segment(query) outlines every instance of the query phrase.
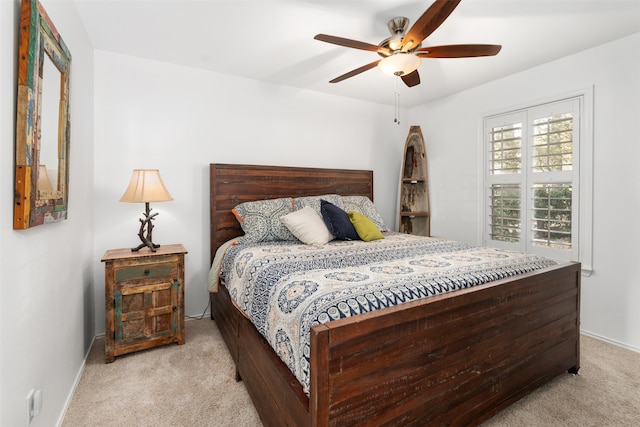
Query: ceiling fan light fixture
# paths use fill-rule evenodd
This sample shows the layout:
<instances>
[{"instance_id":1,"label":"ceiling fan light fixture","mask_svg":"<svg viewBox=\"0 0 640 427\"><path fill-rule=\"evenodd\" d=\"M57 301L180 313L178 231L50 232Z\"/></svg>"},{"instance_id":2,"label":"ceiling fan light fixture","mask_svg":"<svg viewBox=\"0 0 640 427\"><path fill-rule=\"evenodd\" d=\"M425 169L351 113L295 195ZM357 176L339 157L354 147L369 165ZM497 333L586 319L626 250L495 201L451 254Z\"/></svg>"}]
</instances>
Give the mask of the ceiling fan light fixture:
<instances>
[{"instance_id":1,"label":"ceiling fan light fixture","mask_svg":"<svg viewBox=\"0 0 640 427\"><path fill-rule=\"evenodd\" d=\"M411 73L419 68L421 64L421 60L417 55L406 53L397 53L381 60L378 64L378 68L384 72L391 75L400 76L406 75Z\"/></svg>"},{"instance_id":2,"label":"ceiling fan light fixture","mask_svg":"<svg viewBox=\"0 0 640 427\"><path fill-rule=\"evenodd\" d=\"M392 51L396 51L401 49L402 45L403 36L401 35L395 35L391 37L390 37L388 42L388 46Z\"/></svg>"}]
</instances>

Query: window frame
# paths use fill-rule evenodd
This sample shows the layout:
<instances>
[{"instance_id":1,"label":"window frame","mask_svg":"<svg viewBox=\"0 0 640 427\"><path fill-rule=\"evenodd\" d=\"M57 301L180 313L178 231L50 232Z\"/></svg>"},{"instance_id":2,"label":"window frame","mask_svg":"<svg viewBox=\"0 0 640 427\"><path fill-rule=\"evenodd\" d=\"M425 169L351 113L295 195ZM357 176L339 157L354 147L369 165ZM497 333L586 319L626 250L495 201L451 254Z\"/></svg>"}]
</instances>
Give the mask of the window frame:
<instances>
[{"instance_id":1,"label":"window frame","mask_svg":"<svg viewBox=\"0 0 640 427\"><path fill-rule=\"evenodd\" d=\"M504 118L503 123L512 122L515 117L521 116L523 112L532 112L558 103L578 99L577 109L579 116L574 130L579 136L579 143L574 145L574 163L580 166L574 183L578 190L574 192L572 199L577 205L578 223L572 227L572 249L570 259L581 262L583 275L589 276L593 270L592 263L593 180L593 87L583 89L574 91L488 112L479 118L478 157L480 159L478 171L480 224L478 238L482 245L514 249L514 245L489 239L490 194L490 180L487 179L490 162L487 134L485 126L488 119ZM554 259L559 259L552 249L537 247L533 249L527 243L528 235L524 234L517 245L517 250L539 254ZM521 209L529 209L525 199L527 193L525 185L531 186L539 180L530 181L529 175L532 173L523 160L521 174ZM525 152L529 149L531 129L525 121L523 127L522 148ZM523 232L530 233L530 215L526 212L521 225ZM491 182L509 184L515 182L512 177L492 179Z\"/></svg>"}]
</instances>

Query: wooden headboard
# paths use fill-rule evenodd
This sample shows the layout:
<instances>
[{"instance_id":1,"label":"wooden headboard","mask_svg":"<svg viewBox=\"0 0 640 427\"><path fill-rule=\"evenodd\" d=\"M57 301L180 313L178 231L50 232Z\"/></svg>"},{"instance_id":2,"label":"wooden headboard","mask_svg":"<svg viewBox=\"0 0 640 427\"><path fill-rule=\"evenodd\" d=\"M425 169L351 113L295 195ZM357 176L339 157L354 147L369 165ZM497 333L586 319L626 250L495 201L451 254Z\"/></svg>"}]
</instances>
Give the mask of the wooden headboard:
<instances>
[{"instance_id":1,"label":"wooden headboard","mask_svg":"<svg viewBox=\"0 0 640 427\"><path fill-rule=\"evenodd\" d=\"M327 194L354 195L368 196L373 201L373 172L369 170L356 170L247 165L224 164L210 164L210 257L212 261L218 247L227 240L243 235L242 229L231 211L237 205L244 202L285 197L315 196Z\"/></svg>"}]
</instances>

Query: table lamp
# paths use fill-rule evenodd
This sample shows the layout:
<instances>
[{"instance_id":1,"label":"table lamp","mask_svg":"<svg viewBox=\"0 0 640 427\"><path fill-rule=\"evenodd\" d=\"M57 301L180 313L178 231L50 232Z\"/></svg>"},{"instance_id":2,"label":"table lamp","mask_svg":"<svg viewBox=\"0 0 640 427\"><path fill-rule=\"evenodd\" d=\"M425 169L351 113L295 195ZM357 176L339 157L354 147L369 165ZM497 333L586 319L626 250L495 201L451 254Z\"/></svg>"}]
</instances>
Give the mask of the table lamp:
<instances>
[{"instance_id":1,"label":"table lamp","mask_svg":"<svg viewBox=\"0 0 640 427\"><path fill-rule=\"evenodd\" d=\"M158 213L151 214L149 203L154 202L171 201L173 199L166 188L160 176L159 170L155 169L134 169L129 185L120 200L121 202L134 203L145 203L144 219L140 218L139 220L141 224L138 235L142 242L138 247L132 249L132 251L138 251L144 247L148 247L153 253L160 245L153 243L152 236L153 225L152 221Z\"/></svg>"}]
</instances>

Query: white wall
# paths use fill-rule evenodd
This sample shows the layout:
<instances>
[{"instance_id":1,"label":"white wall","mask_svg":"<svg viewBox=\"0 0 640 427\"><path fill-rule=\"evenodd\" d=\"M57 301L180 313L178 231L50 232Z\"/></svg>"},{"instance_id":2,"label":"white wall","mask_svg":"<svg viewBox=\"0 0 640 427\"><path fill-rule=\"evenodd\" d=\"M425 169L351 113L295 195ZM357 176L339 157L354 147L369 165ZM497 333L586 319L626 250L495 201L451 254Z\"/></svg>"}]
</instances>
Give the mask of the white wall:
<instances>
[{"instance_id":1,"label":"white wall","mask_svg":"<svg viewBox=\"0 0 640 427\"><path fill-rule=\"evenodd\" d=\"M209 260L209 200L208 171L209 163L238 163L360 169L374 169L375 203L390 227L395 224L397 184L402 149L409 125L399 126L393 123L393 109L389 107L223 75L207 71L101 51L95 51L95 182L94 186L95 226L94 277L97 332L104 332L104 268L99 261L106 249L137 246L139 221L144 206L119 202L134 168L158 168L174 201L151 204L152 211L160 213L155 219L154 240L158 244L183 243L189 252L186 258L185 312L188 316L202 315L208 304L207 279Z\"/></svg>"},{"instance_id":2,"label":"white wall","mask_svg":"<svg viewBox=\"0 0 640 427\"><path fill-rule=\"evenodd\" d=\"M479 125L481 118L488 113L534 103L539 100L590 87L594 87L594 112L593 275L582 279L581 319L583 331L640 351L640 287L636 267L640 259L640 229L638 218L640 207L640 169L637 165L640 154L640 139L637 127L640 116L640 33L490 83L410 110L411 121L421 125L426 140L430 171L431 204L433 212L432 230L434 234L477 244L480 226L478 180L481 161L478 157L480 140Z\"/></svg>"},{"instance_id":3,"label":"white wall","mask_svg":"<svg viewBox=\"0 0 640 427\"><path fill-rule=\"evenodd\" d=\"M26 422L26 396L30 389L40 389L44 392L42 413L32 421L34 427L56 425L69 397L95 332L93 325L93 226L91 214L93 143L92 48L72 2L41 1L71 51L72 59L70 97L71 131L69 201L68 220L21 231L13 231L13 181L16 87L17 81L16 66L20 1L1 0L0 5L0 26L2 33L0 40L0 181L0 295L0 426L24 426Z\"/></svg>"}]
</instances>

